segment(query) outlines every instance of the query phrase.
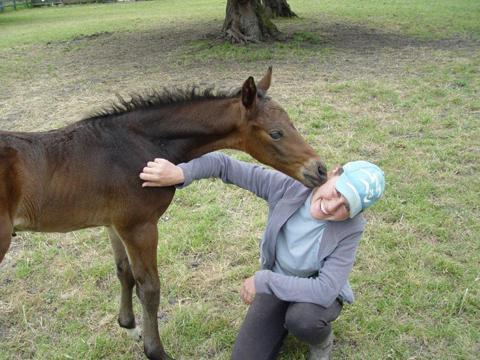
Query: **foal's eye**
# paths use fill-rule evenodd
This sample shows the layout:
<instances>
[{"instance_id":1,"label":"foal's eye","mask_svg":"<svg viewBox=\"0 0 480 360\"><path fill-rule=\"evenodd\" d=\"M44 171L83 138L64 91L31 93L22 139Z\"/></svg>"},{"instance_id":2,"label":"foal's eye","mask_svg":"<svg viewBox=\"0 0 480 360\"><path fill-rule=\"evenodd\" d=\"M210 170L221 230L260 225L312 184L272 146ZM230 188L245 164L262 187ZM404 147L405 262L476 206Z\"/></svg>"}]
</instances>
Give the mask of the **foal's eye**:
<instances>
[{"instance_id":1,"label":"foal's eye","mask_svg":"<svg viewBox=\"0 0 480 360\"><path fill-rule=\"evenodd\" d=\"M278 140L282 138L283 137L283 133L281 131L277 130L274 130L269 133L269 134L273 140Z\"/></svg>"}]
</instances>

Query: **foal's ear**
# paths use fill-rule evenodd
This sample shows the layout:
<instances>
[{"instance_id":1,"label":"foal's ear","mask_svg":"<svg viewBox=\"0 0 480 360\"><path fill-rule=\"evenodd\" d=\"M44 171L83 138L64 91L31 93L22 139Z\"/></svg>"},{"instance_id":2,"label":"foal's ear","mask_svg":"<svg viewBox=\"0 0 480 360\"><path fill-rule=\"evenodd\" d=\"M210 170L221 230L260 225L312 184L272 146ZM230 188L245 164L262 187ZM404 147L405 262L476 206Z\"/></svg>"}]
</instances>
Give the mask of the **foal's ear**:
<instances>
[{"instance_id":1,"label":"foal's ear","mask_svg":"<svg viewBox=\"0 0 480 360\"><path fill-rule=\"evenodd\" d=\"M271 84L272 74L272 66L270 66L267 71L263 78L262 78L258 84L258 89L259 89L265 92L268 90Z\"/></svg>"},{"instance_id":2,"label":"foal's ear","mask_svg":"<svg viewBox=\"0 0 480 360\"><path fill-rule=\"evenodd\" d=\"M242 104L246 107L244 108L250 109L254 106L256 98L257 93L257 89L253 77L250 76L244 83L241 90Z\"/></svg>"}]
</instances>

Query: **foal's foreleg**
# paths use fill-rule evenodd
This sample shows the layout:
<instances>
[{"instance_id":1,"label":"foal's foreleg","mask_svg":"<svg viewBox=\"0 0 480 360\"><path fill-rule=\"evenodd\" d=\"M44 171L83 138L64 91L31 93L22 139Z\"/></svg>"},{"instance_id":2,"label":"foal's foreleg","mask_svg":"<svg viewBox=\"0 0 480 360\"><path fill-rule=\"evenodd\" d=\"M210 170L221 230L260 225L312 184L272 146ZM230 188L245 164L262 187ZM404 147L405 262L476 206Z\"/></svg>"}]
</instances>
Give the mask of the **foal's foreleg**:
<instances>
[{"instance_id":1,"label":"foal's foreleg","mask_svg":"<svg viewBox=\"0 0 480 360\"><path fill-rule=\"evenodd\" d=\"M127 254L121 239L116 232L114 228L109 227L108 230L114 256L118 278L121 285L121 294L120 307L118 319L118 322L121 327L125 328L130 336L137 340L140 338L140 331L136 327L132 303L132 294L135 281L130 266Z\"/></svg>"},{"instance_id":2,"label":"foal's foreleg","mask_svg":"<svg viewBox=\"0 0 480 360\"><path fill-rule=\"evenodd\" d=\"M165 352L159 336L157 314L159 305L160 293L160 285L158 275L156 255L158 234L157 236L157 223L150 223L127 227L116 227L117 231L123 242L127 251L136 285L137 294L142 304L143 310L143 326L144 348L145 354L149 359L162 360L171 359Z\"/></svg>"}]
</instances>

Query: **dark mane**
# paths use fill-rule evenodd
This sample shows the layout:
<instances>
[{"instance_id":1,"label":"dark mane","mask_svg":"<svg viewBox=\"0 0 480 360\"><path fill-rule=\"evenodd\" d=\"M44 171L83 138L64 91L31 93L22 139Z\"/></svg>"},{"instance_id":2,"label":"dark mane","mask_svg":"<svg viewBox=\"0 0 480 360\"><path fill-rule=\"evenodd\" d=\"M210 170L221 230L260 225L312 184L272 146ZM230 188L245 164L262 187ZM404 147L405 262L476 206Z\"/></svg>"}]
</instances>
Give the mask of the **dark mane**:
<instances>
[{"instance_id":1,"label":"dark mane","mask_svg":"<svg viewBox=\"0 0 480 360\"><path fill-rule=\"evenodd\" d=\"M110 105L91 114L88 118L102 118L127 113L132 111L164 106L173 104L177 104L209 99L223 99L236 97L241 95L241 89L237 88L232 90L217 90L213 87L202 89L196 85L185 88L174 88L172 89L164 88L160 90L151 90L144 94L134 93L129 95L130 99L126 100L118 94L116 94L118 100Z\"/></svg>"},{"instance_id":2,"label":"dark mane","mask_svg":"<svg viewBox=\"0 0 480 360\"><path fill-rule=\"evenodd\" d=\"M116 94L118 100L110 105L99 110L89 115L86 119L103 118L149 108L190 102L208 99L224 99L237 97L241 95L241 88L236 88L228 90L218 90L212 86L203 89L196 85L185 88L171 88L173 89L164 88L160 90L151 90L144 94L135 93L129 94L130 100L125 100L121 95ZM269 99L263 91L258 90L257 95L259 99Z\"/></svg>"}]
</instances>

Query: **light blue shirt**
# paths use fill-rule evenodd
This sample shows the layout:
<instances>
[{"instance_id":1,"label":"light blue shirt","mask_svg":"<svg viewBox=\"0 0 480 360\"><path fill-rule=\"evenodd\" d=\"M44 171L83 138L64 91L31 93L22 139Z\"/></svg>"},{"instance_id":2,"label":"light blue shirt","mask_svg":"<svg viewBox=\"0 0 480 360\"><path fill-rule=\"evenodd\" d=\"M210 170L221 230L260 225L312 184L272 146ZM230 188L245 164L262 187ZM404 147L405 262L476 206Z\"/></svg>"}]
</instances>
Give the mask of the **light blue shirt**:
<instances>
[{"instance_id":1,"label":"light blue shirt","mask_svg":"<svg viewBox=\"0 0 480 360\"><path fill-rule=\"evenodd\" d=\"M306 278L318 273L319 265L319 260L318 256L320 243L326 226L326 221L315 219L311 217L310 211L312 192L303 204L288 220L281 228L277 239L276 246L275 263L273 267L273 272L285 275L302 277Z\"/></svg>"}]
</instances>

